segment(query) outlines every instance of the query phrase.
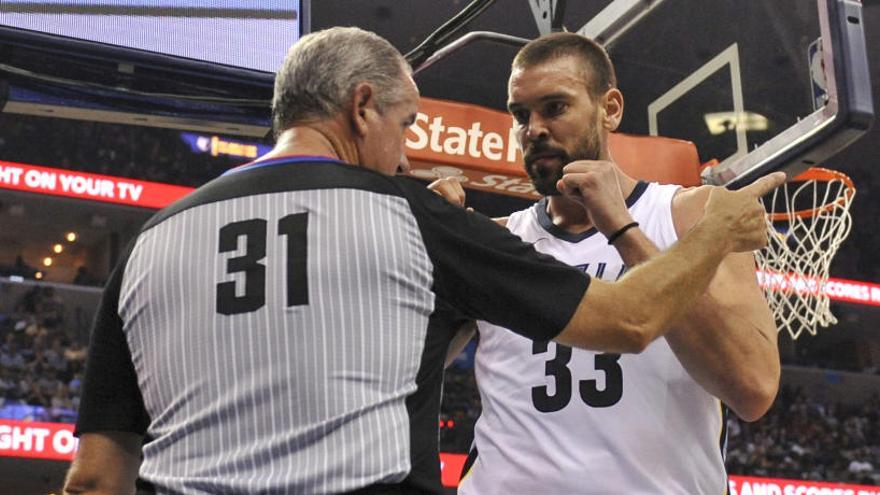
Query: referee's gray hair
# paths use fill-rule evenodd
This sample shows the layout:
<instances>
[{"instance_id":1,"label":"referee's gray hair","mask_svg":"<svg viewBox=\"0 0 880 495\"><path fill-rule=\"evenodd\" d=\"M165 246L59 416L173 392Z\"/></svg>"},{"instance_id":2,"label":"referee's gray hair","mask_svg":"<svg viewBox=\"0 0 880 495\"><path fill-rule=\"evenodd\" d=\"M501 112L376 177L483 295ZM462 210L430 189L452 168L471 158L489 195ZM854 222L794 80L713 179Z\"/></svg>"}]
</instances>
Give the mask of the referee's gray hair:
<instances>
[{"instance_id":1,"label":"referee's gray hair","mask_svg":"<svg viewBox=\"0 0 880 495\"><path fill-rule=\"evenodd\" d=\"M348 107L351 93L357 85L363 82L371 83L375 89L379 112L403 98L403 76L411 71L401 53L387 41L374 33L354 27L334 27L306 35L290 48L280 70L276 75L272 108L273 127L276 137L283 131L297 124L327 118Z\"/></svg>"}]
</instances>

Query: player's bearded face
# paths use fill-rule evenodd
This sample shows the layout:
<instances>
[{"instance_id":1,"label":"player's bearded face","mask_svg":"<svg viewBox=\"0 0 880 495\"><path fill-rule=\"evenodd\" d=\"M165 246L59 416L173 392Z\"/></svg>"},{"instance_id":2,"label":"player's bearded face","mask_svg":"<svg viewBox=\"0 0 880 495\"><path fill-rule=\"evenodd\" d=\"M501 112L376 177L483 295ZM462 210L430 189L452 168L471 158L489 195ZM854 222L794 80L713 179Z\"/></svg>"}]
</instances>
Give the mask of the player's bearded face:
<instances>
[{"instance_id":1,"label":"player's bearded face","mask_svg":"<svg viewBox=\"0 0 880 495\"><path fill-rule=\"evenodd\" d=\"M600 152L599 136L596 131L585 130L574 144L573 149L567 150L562 147L549 144L545 141L530 142L524 150L524 156L525 170L539 193L545 196L561 195L555 184L562 178L564 166L574 161L581 160L598 160Z\"/></svg>"}]
</instances>

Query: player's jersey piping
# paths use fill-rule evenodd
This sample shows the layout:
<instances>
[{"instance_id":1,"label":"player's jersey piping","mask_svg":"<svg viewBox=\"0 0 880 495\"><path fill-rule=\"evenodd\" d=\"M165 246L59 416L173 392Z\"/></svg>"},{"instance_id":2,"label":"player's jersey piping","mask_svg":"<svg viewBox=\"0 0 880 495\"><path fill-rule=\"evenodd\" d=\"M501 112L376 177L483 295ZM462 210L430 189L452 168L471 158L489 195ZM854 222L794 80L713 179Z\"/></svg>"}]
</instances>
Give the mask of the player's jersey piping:
<instances>
[{"instance_id":1,"label":"player's jersey piping","mask_svg":"<svg viewBox=\"0 0 880 495\"><path fill-rule=\"evenodd\" d=\"M577 243L598 233L597 229L593 227L579 234L575 234L568 232L554 224L547 212L547 198L543 198L534 205L536 212L539 225L550 234L559 239L574 243ZM626 204L627 208L631 208L643 194L648 187L648 183L640 180L626 199Z\"/></svg>"}]
</instances>

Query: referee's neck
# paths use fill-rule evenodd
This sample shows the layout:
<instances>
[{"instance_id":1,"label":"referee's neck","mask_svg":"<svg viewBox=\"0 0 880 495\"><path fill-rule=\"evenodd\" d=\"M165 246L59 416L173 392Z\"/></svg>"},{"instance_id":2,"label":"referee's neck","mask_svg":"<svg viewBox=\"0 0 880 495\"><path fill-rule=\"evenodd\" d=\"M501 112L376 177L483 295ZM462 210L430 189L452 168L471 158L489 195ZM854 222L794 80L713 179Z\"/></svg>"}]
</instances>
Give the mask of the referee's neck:
<instances>
[{"instance_id":1,"label":"referee's neck","mask_svg":"<svg viewBox=\"0 0 880 495\"><path fill-rule=\"evenodd\" d=\"M341 130L345 127L340 125L334 120L318 122L295 126L284 130L279 136L273 149L259 160L264 160L294 155L322 156L339 160L346 163L353 164L358 163L358 157L357 146L349 133Z\"/></svg>"}]
</instances>

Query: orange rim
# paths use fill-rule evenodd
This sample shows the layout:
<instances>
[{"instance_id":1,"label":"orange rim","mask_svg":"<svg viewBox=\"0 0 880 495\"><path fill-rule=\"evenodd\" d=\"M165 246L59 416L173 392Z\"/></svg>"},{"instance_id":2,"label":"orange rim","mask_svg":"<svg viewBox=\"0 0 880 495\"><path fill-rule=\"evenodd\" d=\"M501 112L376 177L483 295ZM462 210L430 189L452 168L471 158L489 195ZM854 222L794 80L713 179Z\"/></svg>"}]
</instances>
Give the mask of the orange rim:
<instances>
[{"instance_id":1,"label":"orange rim","mask_svg":"<svg viewBox=\"0 0 880 495\"><path fill-rule=\"evenodd\" d=\"M838 180L842 182L845 186L843 196L830 203L813 208L796 211L792 214L802 219L814 217L818 213L830 210L851 200L856 191L855 186L851 178L842 172L820 167L811 167L788 182L806 182L810 181L827 182ZM793 215L789 213L774 213L768 215L769 219L774 222L786 221Z\"/></svg>"}]
</instances>

